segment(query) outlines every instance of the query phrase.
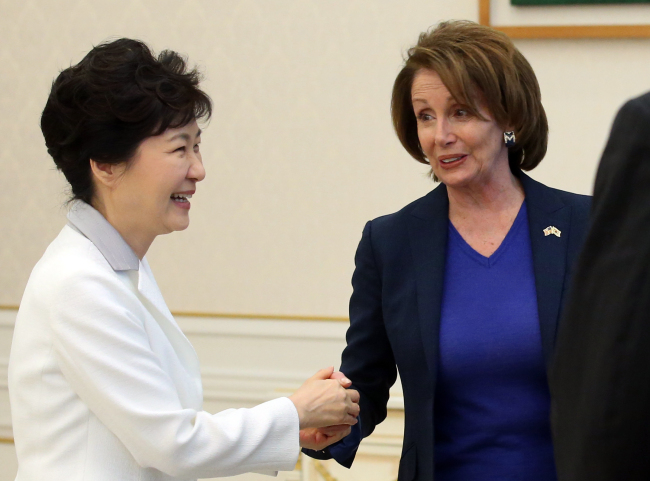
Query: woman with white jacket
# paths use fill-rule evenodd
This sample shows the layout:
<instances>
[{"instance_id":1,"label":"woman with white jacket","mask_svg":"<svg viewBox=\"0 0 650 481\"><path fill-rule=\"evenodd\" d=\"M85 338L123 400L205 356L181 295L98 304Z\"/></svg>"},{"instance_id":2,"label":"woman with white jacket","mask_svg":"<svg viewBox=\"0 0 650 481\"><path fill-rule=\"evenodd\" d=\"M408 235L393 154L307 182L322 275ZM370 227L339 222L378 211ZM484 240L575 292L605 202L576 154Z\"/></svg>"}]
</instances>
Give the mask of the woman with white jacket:
<instances>
[{"instance_id":1,"label":"woman with white jacket","mask_svg":"<svg viewBox=\"0 0 650 481\"><path fill-rule=\"evenodd\" d=\"M19 466L16 481L129 481L179 480L294 469L300 445L320 449L346 436L359 413L357 392L345 389L350 383L328 369L319 371L289 398L280 398L255 407L210 414L202 409L202 389L197 354L172 318L144 256L156 236L184 229L189 225L190 198L205 175L199 148L201 132L196 121L211 116L210 98L198 88L199 77L176 52L164 51L156 59L145 44L127 38L95 46L79 64L63 70L54 83L40 122L48 151L70 184L74 200L65 226L32 271L17 317L9 367L9 387L15 443Z\"/></svg>"}]
</instances>

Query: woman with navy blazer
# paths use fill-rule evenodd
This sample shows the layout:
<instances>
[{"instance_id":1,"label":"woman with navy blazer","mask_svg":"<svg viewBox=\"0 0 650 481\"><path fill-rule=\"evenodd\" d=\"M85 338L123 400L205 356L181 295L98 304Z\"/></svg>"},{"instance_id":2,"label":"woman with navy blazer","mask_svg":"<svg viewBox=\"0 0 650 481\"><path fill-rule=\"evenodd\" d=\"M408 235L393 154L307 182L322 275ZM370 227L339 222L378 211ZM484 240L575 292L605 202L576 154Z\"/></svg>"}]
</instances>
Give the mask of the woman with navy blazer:
<instances>
[{"instance_id":1,"label":"woman with navy blazer","mask_svg":"<svg viewBox=\"0 0 650 481\"><path fill-rule=\"evenodd\" d=\"M350 381L330 379L332 368L321 370L291 396L275 399L250 409L231 409L215 414L202 410L203 394L197 354L170 314L144 255L156 236L188 228L190 199L205 176L199 145L201 131L196 122L211 115L211 99L198 87L199 73L186 67L184 58L168 50L156 58L142 42L123 38L94 47L80 63L62 71L54 83L40 122L49 152L69 182L74 199L66 225L32 271L17 316L9 364L9 390L18 467L17 481L164 481L230 476L251 471L270 473L294 469L301 445L320 449L346 435L358 414L358 392L344 389ZM301 439L299 430L333 426L319 435Z\"/></svg>"},{"instance_id":2,"label":"woman with navy blazer","mask_svg":"<svg viewBox=\"0 0 650 481\"><path fill-rule=\"evenodd\" d=\"M550 399L546 373L553 351L558 321L570 279L571 270L588 224L589 198L546 187L521 172L535 168L546 154L548 129L537 80L527 61L504 34L472 22L445 22L421 36L416 46L409 50L405 65L395 81L392 102L393 123L401 143L416 160L431 165L431 174L442 185L397 212L367 223L356 254L347 345L343 353L341 369L360 393L361 418L348 437L325 450L308 454L322 458L332 457L350 467L358 445L385 418L389 389L400 372L405 404L405 430L399 472L399 481L429 481L504 480L553 481L556 477L549 421Z\"/></svg>"}]
</instances>

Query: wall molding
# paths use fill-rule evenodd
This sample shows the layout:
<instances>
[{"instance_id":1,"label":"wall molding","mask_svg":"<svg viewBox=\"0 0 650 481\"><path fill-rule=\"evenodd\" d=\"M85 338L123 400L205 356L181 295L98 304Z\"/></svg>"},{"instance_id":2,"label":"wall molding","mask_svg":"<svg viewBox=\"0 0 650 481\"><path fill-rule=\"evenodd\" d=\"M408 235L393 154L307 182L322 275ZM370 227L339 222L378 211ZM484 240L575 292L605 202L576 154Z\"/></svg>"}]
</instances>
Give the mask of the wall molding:
<instances>
[{"instance_id":1,"label":"wall molding","mask_svg":"<svg viewBox=\"0 0 650 481\"><path fill-rule=\"evenodd\" d=\"M241 313L227 313L213 312L191 311L172 311L172 316L177 317L202 318L225 319L242 319L276 321L304 321L311 322L315 321L326 322L345 322L349 323L349 318L341 316L308 315L282 314ZM18 311L19 305L0 305L0 310Z\"/></svg>"},{"instance_id":2,"label":"wall molding","mask_svg":"<svg viewBox=\"0 0 650 481\"><path fill-rule=\"evenodd\" d=\"M345 341L346 323L311 319L307 322L294 322L298 319L284 319L232 316L196 316L183 312L174 316L183 331L195 346L201 358L204 401L207 410L211 412L229 407L253 406L294 392L312 373L310 369L298 362L291 364L274 362L274 353L280 350L295 350L296 360L300 359L316 349L332 353L338 358ZM369 456L399 456L402 441L400 420L397 425L388 420L369 438L364 441L358 453ZM268 363L242 365L237 358L238 350L228 353L210 350L215 344L223 347L224 343L243 347L242 352L250 352L251 346L256 349L261 359L269 359ZM12 337L17 306L0 306L0 336ZM398 382L397 388L388 402L389 418L403 419L404 402ZM9 352L0 352L0 399L7 399L7 373ZM0 421L0 443L7 444L14 443L10 419L3 415ZM0 413L9 413L9 405L1 400Z\"/></svg>"},{"instance_id":3,"label":"wall molding","mask_svg":"<svg viewBox=\"0 0 650 481\"><path fill-rule=\"evenodd\" d=\"M211 337L222 339L226 337L240 339L245 343L247 339L254 340L269 340L269 355L273 352L273 342L277 340L287 340L298 343L302 341L323 342L323 349L339 350L345 341L346 326L342 324L333 324L326 322L312 322L303 324L281 320L273 322L257 319L193 317L179 316L176 320L182 330L190 340L195 337L203 339ZM312 373L298 368L290 371L258 369L250 370L228 367L222 367L210 362L202 362L202 373L205 401L226 402L264 402L278 396L287 395L296 390ZM0 328L13 329L15 317L8 312L0 313ZM388 409L403 410L403 399L400 393L394 393L389 402ZM7 358L0 360L0 389L6 389L6 376Z\"/></svg>"},{"instance_id":4,"label":"wall molding","mask_svg":"<svg viewBox=\"0 0 650 481\"><path fill-rule=\"evenodd\" d=\"M182 330L188 337L193 335L206 336L220 336L256 338L306 340L344 340L345 332L348 328L343 323L333 324L321 321L312 321L308 323L297 323L291 320L278 319L269 323L269 319L214 317L195 317L175 316L175 319Z\"/></svg>"},{"instance_id":5,"label":"wall molding","mask_svg":"<svg viewBox=\"0 0 650 481\"><path fill-rule=\"evenodd\" d=\"M250 371L235 369L227 369L212 367L207 367L201 371L204 393L204 400L208 402L236 402L240 401L247 402L262 403L283 396L290 396L305 380L308 375L268 371ZM393 393L388 403L388 410L402 412L404 408L404 401L401 393Z\"/></svg>"},{"instance_id":6,"label":"wall molding","mask_svg":"<svg viewBox=\"0 0 650 481\"><path fill-rule=\"evenodd\" d=\"M8 387L8 358L1 358L0 361L0 390L6 390Z\"/></svg>"}]
</instances>

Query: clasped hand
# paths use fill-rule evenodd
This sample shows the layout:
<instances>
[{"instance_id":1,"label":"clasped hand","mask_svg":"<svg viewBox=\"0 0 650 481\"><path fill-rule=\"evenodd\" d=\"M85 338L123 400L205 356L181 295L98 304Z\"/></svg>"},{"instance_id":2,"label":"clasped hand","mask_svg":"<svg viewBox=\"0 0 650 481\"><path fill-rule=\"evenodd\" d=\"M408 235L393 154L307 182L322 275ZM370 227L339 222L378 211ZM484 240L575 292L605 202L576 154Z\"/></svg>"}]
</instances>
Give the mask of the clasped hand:
<instances>
[{"instance_id":1,"label":"clasped hand","mask_svg":"<svg viewBox=\"0 0 650 481\"><path fill-rule=\"evenodd\" d=\"M289 399L293 402L297 409L300 421L300 446L308 449L321 450L345 437L350 433L352 425L356 424L359 413L359 394L356 390L348 389L352 382L341 373L334 371L333 366L319 371L305 382Z\"/></svg>"}]
</instances>

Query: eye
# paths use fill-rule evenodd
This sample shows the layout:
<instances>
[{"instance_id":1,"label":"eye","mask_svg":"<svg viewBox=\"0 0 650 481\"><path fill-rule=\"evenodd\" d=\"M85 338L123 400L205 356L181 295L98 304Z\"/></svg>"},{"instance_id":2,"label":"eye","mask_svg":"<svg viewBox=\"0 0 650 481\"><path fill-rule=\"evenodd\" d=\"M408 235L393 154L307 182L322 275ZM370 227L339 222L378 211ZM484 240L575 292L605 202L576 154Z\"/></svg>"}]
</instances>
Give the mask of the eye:
<instances>
[{"instance_id":1,"label":"eye","mask_svg":"<svg viewBox=\"0 0 650 481\"><path fill-rule=\"evenodd\" d=\"M462 107L454 109L454 116L461 119L467 118L471 116L469 109Z\"/></svg>"},{"instance_id":2,"label":"eye","mask_svg":"<svg viewBox=\"0 0 650 481\"><path fill-rule=\"evenodd\" d=\"M193 148L195 153L198 153L200 149L200 143L196 143L198 144L195 144Z\"/></svg>"},{"instance_id":3,"label":"eye","mask_svg":"<svg viewBox=\"0 0 650 481\"><path fill-rule=\"evenodd\" d=\"M428 113L424 111L417 114L417 119L420 121L425 122L433 120L433 116Z\"/></svg>"},{"instance_id":4,"label":"eye","mask_svg":"<svg viewBox=\"0 0 650 481\"><path fill-rule=\"evenodd\" d=\"M181 153L185 152L186 148L185 146L180 146L182 147L179 147L172 152L181 152Z\"/></svg>"}]
</instances>

